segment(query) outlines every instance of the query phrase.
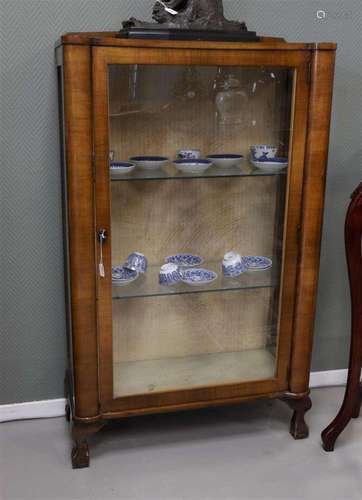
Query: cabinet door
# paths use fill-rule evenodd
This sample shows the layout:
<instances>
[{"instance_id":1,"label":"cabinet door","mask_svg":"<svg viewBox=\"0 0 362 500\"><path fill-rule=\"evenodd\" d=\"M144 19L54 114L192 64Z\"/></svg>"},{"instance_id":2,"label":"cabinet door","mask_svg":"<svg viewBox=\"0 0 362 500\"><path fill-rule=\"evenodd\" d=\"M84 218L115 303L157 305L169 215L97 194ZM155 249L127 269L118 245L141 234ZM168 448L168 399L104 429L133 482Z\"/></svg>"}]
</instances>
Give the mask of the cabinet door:
<instances>
[{"instance_id":1,"label":"cabinet door","mask_svg":"<svg viewBox=\"0 0 362 500\"><path fill-rule=\"evenodd\" d=\"M96 182L96 218L98 231L105 230L106 239L98 249L98 300L101 405L103 412L125 412L156 411L161 408L189 407L285 391L288 387L288 370L293 326L304 157L309 90L307 80L308 52L280 51L102 48L93 48L93 74ZM180 264L175 276L184 280L171 285L159 284L160 269L170 256ZM224 255L232 251L242 256L241 274L230 278L223 274L222 263ZM133 274L121 268L133 251L147 256L148 271ZM194 168L172 163L178 154L213 156L211 166L204 162ZM132 162L137 166L130 172L110 168L110 157L119 162ZM251 145L266 145L255 153L263 158L258 163L250 154ZM277 162L264 161L277 155Z\"/></svg>"}]
</instances>

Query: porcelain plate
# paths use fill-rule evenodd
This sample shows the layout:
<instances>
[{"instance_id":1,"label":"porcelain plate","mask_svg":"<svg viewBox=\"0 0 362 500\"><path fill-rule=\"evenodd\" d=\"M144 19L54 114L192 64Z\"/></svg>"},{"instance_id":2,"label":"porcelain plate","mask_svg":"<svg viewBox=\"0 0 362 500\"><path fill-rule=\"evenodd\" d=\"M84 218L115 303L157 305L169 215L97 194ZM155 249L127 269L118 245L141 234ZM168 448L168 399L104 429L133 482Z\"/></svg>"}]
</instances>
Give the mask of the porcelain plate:
<instances>
[{"instance_id":1,"label":"porcelain plate","mask_svg":"<svg viewBox=\"0 0 362 500\"><path fill-rule=\"evenodd\" d=\"M205 285L210 283L216 280L218 276L216 272L210 270L204 269L190 269L181 271L181 279L184 283L195 286Z\"/></svg>"}]
</instances>

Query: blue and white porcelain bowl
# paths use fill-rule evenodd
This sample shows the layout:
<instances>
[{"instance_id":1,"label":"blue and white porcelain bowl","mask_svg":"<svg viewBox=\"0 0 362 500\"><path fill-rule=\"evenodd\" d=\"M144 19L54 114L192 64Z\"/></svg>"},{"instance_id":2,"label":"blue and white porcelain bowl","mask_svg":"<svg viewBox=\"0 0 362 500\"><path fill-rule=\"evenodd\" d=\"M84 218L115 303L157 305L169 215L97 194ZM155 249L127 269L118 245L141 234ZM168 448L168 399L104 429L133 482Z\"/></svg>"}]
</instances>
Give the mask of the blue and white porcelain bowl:
<instances>
[{"instance_id":1,"label":"blue and white porcelain bowl","mask_svg":"<svg viewBox=\"0 0 362 500\"><path fill-rule=\"evenodd\" d=\"M207 157L213 164L214 165L219 168L229 168L233 167L238 166L243 159L244 158L242 155L238 154L214 154Z\"/></svg>"},{"instance_id":2,"label":"blue and white porcelain bowl","mask_svg":"<svg viewBox=\"0 0 362 500\"><path fill-rule=\"evenodd\" d=\"M184 159L174 160L174 164L177 169L183 173L188 174L198 174L202 173L208 169L212 164L211 160L205 159L190 159L188 160Z\"/></svg>"},{"instance_id":3,"label":"blue and white porcelain bowl","mask_svg":"<svg viewBox=\"0 0 362 500\"><path fill-rule=\"evenodd\" d=\"M170 256L166 257L165 261L168 263L172 263L175 264L180 267L192 267L197 266L202 264L204 260L203 258L199 256L186 253L179 253L181 254L177 254Z\"/></svg>"},{"instance_id":4,"label":"blue and white porcelain bowl","mask_svg":"<svg viewBox=\"0 0 362 500\"><path fill-rule=\"evenodd\" d=\"M244 256L242 259L244 264L248 271L253 271L264 270L268 269L272 267L272 260L266 257L262 256Z\"/></svg>"},{"instance_id":5,"label":"blue and white porcelain bowl","mask_svg":"<svg viewBox=\"0 0 362 500\"><path fill-rule=\"evenodd\" d=\"M201 269L191 269L181 270L181 280L185 283L194 286L199 286L209 284L216 280L218 276L216 272L209 270L205 269Z\"/></svg>"},{"instance_id":6,"label":"blue and white porcelain bowl","mask_svg":"<svg viewBox=\"0 0 362 500\"><path fill-rule=\"evenodd\" d=\"M193 159L197 159L201 158L201 151L198 149L182 149L177 152L177 158L180 159L187 159L185 160Z\"/></svg>"},{"instance_id":7,"label":"blue and white porcelain bowl","mask_svg":"<svg viewBox=\"0 0 362 500\"><path fill-rule=\"evenodd\" d=\"M129 160L133 163L138 167L144 170L148 170L150 171L159 169L167 164L169 160L167 157L161 156L137 156L129 158L131 159Z\"/></svg>"},{"instance_id":8,"label":"blue and white porcelain bowl","mask_svg":"<svg viewBox=\"0 0 362 500\"><path fill-rule=\"evenodd\" d=\"M127 285L137 279L139 275L138 271L131 270L126 268L123 266L118 266L116 267L112 267L112 285L119 286Z\"/></svg>"},{"instance_id":9,"label":"blue and white porcelain bowl","mask_svg":"<svg viewBox=\"0 0 362 500\"><path fill-rule=\"evenodd\" d=\"M159 283L162 285L173 285L180 282L181 280L181 275L179 271L178 266L175 264L169 263L164 265L163 265L160 270L159 279Z\"/></svg>"},{"instance_id":10,"label":"blue and white porcelain bowl","mask_svg":"<svg viewBox=\"0 0 362 500\"><path fill-rule=\"evenodd\" d=\"M252 158L256 160L263 159L268 159L275 158L278 151L278 147L277 146L269 145L254 145L250 147L251 155L252 153Z\"/></svg>"},{"instance_id":11,"label":"blue and white porcelain bowl","mask_svg":"<svg viewBox=\"0 0 362 500\"><path fill-rule=\"evenodd\" d=\"M223 273L225 277L235 277L239 276L246 271L246 267L240 255L235 252L228 252L224 257L222 267Z\"/></svg>"},{"instance_id":12,"label":"blue and white porcelain bowl","mask_svg":"<svg viewBox=\"0 0 362 500\"><path fill-rule=\"evenodd\" d=\"M142 253L136 252L134 252L128 256L125 264L124 265L125 268L142 273L146 273L148 265L147 259Z\"/></svg>"},{"instance_id":13,"label":"blue and white porcelain bowl","mask_svg":"<svg viewBox=\"0 0 362 500\"><path fill-rule=\"evenodd\" d=\"M135 164L129 162L117 161L112 161L110 167L111 177L112 179L116 179L125 175L131 172L135 169Z\"/></svg>"},{"instance_id":14,"label":"blue and white porcelain bowl","mask_svg":"<svg viewBox=\"0 0 362 500\"><path fill-rule=\"evenodd\" d=\"M252 165L258 169L270 172L276 172L288 167L288 158L282 157L277 157L270 159L256 160L252 158L251 161Z\"/></svg>"}]
</instances>

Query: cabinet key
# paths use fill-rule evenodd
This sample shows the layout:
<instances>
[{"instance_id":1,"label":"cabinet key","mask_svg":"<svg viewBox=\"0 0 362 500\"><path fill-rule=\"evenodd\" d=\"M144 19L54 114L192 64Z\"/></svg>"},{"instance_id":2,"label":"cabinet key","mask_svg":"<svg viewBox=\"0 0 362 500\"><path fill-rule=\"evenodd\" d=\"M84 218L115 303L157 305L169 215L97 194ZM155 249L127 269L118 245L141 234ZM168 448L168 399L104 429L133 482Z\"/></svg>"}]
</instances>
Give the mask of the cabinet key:
<instances>
[{"instance_id":1,"label":"cabinet key","mask_svg":"<svg viewBox=\"0 0 362 500\"><path fill-rule=\"evenodd\" d=\"M103 260L103 245L106 239L106 230L104 229L100 229L98 232L99 243L100 247L99 266L99 273L102 278L106 277L105 276L105 272Z\"/></svg>"}]
</instances>

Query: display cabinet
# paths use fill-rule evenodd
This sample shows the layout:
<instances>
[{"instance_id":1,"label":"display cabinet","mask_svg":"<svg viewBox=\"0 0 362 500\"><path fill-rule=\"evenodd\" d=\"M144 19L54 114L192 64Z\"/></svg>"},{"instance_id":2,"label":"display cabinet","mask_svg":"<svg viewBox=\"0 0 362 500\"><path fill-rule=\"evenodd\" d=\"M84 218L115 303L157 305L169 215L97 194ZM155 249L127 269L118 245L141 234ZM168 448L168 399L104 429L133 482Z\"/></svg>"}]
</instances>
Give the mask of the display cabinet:
<instances>
[{"instance_id":1,"label":"display cabinet","mask_svg":"<svg viewBox=\"0 0 362 500\"><path fill-rule=\"evenodd\" d=\"M304 415L311 405L308 387L322 219L335 49L335 44L287 43L281 39L263 38L258 43L137 40L120 39L116 33L66 34L57 49L57 60L62 141L64 218L69 367L66 374L67 416L72 421L73 467L89 466L88 437L112 419L150 413L165 412L236 403L255 398L283 398L293 410L291 433L297 440L308 436ZM228 273L227 260L231 251L241 258L235 273ZM176 264L161 269L176 282L163 284L159 271L166 261ZM198 157L192 166L189 159L173 163L176 157ZM136 267L144 262L147 258L147 270ZM138 262L128 256L138 251Z\"/></svg>"}]
</instances>

